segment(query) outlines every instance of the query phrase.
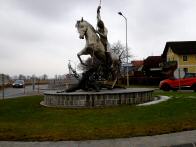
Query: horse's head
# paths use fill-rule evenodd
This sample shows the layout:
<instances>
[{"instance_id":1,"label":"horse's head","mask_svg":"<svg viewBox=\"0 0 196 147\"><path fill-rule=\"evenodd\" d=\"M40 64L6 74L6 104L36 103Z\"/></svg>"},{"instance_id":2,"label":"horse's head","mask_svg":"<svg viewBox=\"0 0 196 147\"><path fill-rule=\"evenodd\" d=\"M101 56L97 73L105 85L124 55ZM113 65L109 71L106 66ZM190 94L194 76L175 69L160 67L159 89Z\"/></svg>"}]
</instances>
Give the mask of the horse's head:
<instances>
[{"instance_id":1,"label":"horse's head","mask_svg":"<svg viewBox=\"0 0 196 147\"><path fill-rule=\"evenodd\" d=\"M79 37L80 39L84 39L84 37L86 33L87 29L87 25L86 21L83 20L83 18L79 21L77 21L76 26L77 29L80 36Z\"/></svg>"}]
</instances>

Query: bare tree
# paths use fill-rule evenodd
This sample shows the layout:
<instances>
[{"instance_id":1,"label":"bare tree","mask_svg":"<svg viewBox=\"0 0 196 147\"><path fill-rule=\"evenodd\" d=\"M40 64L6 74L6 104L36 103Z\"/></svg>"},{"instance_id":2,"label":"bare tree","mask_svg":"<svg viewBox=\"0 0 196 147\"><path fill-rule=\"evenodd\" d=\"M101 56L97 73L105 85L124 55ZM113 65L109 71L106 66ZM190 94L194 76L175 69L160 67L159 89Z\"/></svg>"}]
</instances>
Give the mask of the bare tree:
<instances>
[{"instance_id":1,"label":"bare tree","mask_svg":"<svg viewBox=\"0 0 196 147\"><path fill-rule=\"evenodd\" d=\"M40 78L43 80L47 80L48 79L48 75L47 74L43 74Z\"/></svg>"},{"instance_id":2,"label":"bare tree","mask_svg":"<svg viewBox=\"0 0 196 147\"><path fill-rule=\"evenodd\" d=\"M21 80L26 80L26 76L22 74L21 75L20 73L18 78Z\"/></svg>"},{"instance_id":3,"label":"bare tree","mask_svg":"<svg viewBox=\"0 0 196 147\"><path fill-rule=\"evenodd\" d=\"M124 46L120 41L116 41L118 42L112 44L111 47L112 52L122 57L121 58L122 63L126 63L127 61L127 53L126 46ZM128 48L128 60L129 62L132 57L131 53L130 52L130 48Z\"/></svg>"}]
</instances>

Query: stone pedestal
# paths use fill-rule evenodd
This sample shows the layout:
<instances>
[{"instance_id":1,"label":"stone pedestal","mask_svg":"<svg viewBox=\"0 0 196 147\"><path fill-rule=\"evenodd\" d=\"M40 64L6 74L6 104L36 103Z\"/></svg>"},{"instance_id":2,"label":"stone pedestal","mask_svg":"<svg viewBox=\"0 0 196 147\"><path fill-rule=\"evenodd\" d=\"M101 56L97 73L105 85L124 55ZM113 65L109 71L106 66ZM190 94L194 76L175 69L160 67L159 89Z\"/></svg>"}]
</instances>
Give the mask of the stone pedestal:
<instances>
[{"instance_id":1,"label":"stone pedestal","mask_svg":"<svg viewBox=\"0 0 196 147\"><path fill-rule=\"evenodd\" d=\"M152 93L153 93L153 89L141 88L129 88L127 89L119 89L107 90L103 90L100 92L91 92L79 91L70 93L62 92L64 93L59 93L56 91L48 91L44 93L44 101L41 102L42 105L50 107L55 107L76 108L85 108L98 107L111 106L115 106L123 104L127 104L131 105L145 103L153 100Z\"/></svg>"}]
</instances>

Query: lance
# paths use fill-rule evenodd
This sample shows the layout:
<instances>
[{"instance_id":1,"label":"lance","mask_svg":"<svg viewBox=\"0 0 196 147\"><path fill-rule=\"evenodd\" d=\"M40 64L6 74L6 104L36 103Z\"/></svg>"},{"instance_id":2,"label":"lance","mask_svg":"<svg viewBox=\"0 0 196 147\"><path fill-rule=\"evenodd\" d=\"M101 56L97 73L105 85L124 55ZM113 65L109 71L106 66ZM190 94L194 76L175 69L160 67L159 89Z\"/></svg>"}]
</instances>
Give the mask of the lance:
<instances>
[{"instance_id":1,"label":"lance","mask_svg":"<svg viewBox=\"0 0 196 147\"><path fill-rule=\"evenodd\" d=\"M101 2L103 1L100 0L99 2L99 6L101 6Z\"/></svg>"}]
</instances>

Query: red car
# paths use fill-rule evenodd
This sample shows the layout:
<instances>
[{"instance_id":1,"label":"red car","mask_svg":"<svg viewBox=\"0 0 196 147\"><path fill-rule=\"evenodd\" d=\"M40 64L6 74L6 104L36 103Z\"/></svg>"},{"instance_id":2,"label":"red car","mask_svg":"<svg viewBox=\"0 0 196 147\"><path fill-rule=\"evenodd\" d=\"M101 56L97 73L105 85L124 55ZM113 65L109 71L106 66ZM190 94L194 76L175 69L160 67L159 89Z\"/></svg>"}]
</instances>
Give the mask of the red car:
<instances>
[{"instance_id":1,"label":"red car","mask_svg":"<svg viewBox=\"0 0 196 147\"><path fill-rule=\"evenodd\" d=\"M160 82L159 87L160 89L165 91L174 90L178 90L180 86L181 89L190 89L195 91L196 93L196 77L186 76L184 77L186 78L178 79L167 79Z\"/></svg>"}]
</instances>

